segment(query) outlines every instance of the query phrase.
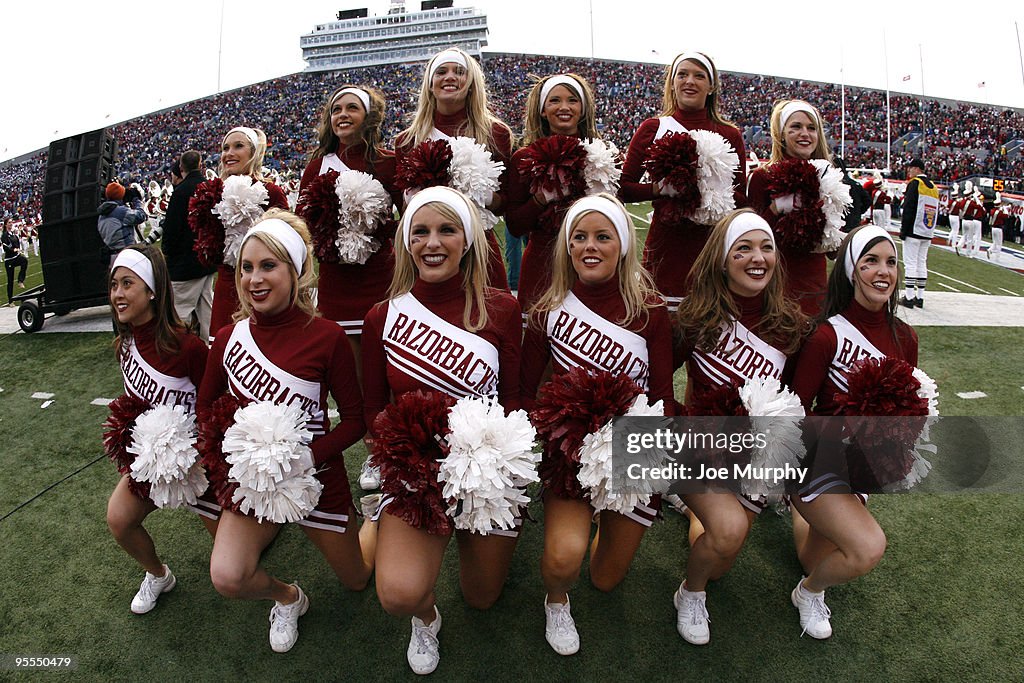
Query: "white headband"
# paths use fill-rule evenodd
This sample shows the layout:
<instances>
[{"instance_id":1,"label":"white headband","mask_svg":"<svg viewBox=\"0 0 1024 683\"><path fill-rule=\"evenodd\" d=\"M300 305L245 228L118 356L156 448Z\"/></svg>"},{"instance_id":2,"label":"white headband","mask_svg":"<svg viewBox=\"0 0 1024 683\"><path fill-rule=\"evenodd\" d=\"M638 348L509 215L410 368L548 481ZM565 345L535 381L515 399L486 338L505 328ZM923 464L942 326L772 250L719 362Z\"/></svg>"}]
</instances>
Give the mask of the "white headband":
<instances>
[{"instance_id":1,"label":"white headband","mask_svg":"<svg viewBox=\"0 0 1024 683\"><path fill-rule=\"evenodd\" d=\"M677 57L672 66L672 78L674 79L681 63L686 60L693 60L698 62L703 65L708 74L709 79L712 89L715 87L715 79L714 70L710 60L705 56L697 52L684 52Z\"/></svg>"},{"instance_id":2,"label":"white headband","mask_svg":"<svg viewBox=\"0 0 1024 683\"><path fill-rule=\"evenodd\" d=\"M794 114L798 112L805 112L815 124L819 123L817 114L812 106L806 102L799 100L794 100L785 105L780 115L780 130L784 130L788 119Z\"/></svg>"},{"instance_id":3,"label":"white headband","mask_svg":"<svg viewBox=\"0 0 1024 683\"><path fill-rule=\"evenodd\" d=\"M235 132L241 132L248 138L253 145L253 147L258 149L259 145L259 137L254 128L240 126L231 129L225 136L225 138Z\"/></svg>"},{"instance_id":4,"label":"white headband","mask_svg":"<svg viewBox=\"0 0 1024 683\"><path fill-rule=\"evenodd\" d=\"M119 267L123 267L132 271L142 279L153 293L155 290L155 279L151 261L143 254L137 250L133 249L122 249L117 255L111 267L111 275Z\"/></svg>"},{"instance_id":5,"label":"white headband","mask_svg":"<svg viewBox=\"0 0 1024 683\"><path fill-rule=\"evenodd\" d=\"M744 212L736 215L728 226L726 233L722 258L723 266L727 261L729 252L738 239L748 232L758 230L766 233L775 247L775 240L773 232L769 224L762 217L755 213Z\"/></svg>"},{"instance_id":6,"label":"white headband","mask_svg":"<svg viewBox=\"0 0 1024 683\"><path fill-rule=\"evenodd\" d=\"M895 242L886 230L878 226L869 225L861 228L852 235L846 254L845 264L844 265L846 274L851 283L854 283L854 272L856 263L860 260L866 247L869 242L878 237L884 237L896 249Z\"/></svg>"},{"instance_id":7,"label":"white headband","mask_svg":"<svg viewBox=\"0 0 1024 683\"><path fill-rule=\"evenodd\" d=\"M449 63L454 63L468 69L468 65L465 56L459 51L452 49L448 49L442 51L433 57L429 63L427 73L432 74L436 67L442 64Z\"/></svg>"},{"instance_id":8,"label":"white headband","mask_svg":"<svg viewBox=\"0 0 1024 683\"><path fill-rule=\"evenodd\" d=\"M619 205L607 198L596 195L584 197L578 200L571 206L566 214L564 221L566 236L566 245L568 250L571 243L571 236L572 226L577 217L592 211L600 213L611 221L620 239L620 260L624 259L630 252L632 248L629 227L629 218Z\"/></svg>"},{"instance_id":9,"label":"white headband","mask_svg":"<svg viewBox=\"0 0 1024 683\"><path fill-rule=\"evenodd\" d=\"M365 111L368 113L370 108L370 96L366 91L360 88L347 87L338 92L332 101L332 105L345 94L353 94L362 102Z\"/></svg>"},{"instance_id":10,"label":"white headband","mask_svg":"<svg viewBox=\"0 0 1024 683\"><path fill-rule=\"evenodd\" d=\"M435 202L444 204L456 212L462 222L466 241L466 252L472 247L474 239L471 210L467 199L459 192L445 186L431 186L417 193L410 201L402 217L402 227L404 243L407 249L410 249L412 220L416 212L426 204Z\"/></svg>"},{"instance_id":11,"label":"white headband","mask_svg":"<svg viewBox=\"0 0 1024 683\"><path fill-rule=\"evenodd\" d=\"M246 241L256 233L264 233L277 239L284 247L289 256L297 274L301 276L307 252L307 246L302 237L285 221L275 218L271 218L259 222L247 231L242 242L243 248ZM241 247L239 253L239 262L241 258Z\"/></svg>"},{"instance_id":12,"label":"white headband","mask_svg":"<svg viewBox=\"0 0 1024 683\"><path fill-rule=\"evenodd\" d=\"M563 74L554 76L547 79L542 87L540 95L540 112L543 113L544 108L547 98L555 86L562 85L568 87L581 99L581 115L586 115L586 103L585 98L582 92L582 87L577 80L569 76Z\"/></svg>"}]
</instances>

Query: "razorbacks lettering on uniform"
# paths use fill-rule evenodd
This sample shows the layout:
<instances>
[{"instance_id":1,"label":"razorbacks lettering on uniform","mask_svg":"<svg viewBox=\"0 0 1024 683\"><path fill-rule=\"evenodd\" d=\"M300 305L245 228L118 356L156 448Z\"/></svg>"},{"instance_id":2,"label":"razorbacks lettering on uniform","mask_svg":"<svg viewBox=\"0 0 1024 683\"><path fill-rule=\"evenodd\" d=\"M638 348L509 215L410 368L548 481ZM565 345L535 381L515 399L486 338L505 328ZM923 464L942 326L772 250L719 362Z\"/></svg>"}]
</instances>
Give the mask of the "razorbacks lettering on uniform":
<instances>
[{"instance_id":1,"label":"razorbacks lettering on uniform","mask_svg":"<svg viewBox=\"0 0 1024 683\"><path fill-rule=\"evenodd\" d=\"M880 351L851 323L841 315L835 315L827 320L834 330L837 338L836 350L828 371L829 376L833 383L845 393L848 389L846 372L851 365L859 360L866 358L884 358L885 354Z\"/></svg>"},{"instance_id":2,"label":"razorbacks lettering on uniform","mask_svg":"<svg viewBox=\"0 0 1024 683\"><path fill-rule=\"evenodd\" d=\"M743 382L754 379L768 377L779 379L786 362L785 354L761 339L739 321L735 321L731 326L723 326L722 333L717 344L708 352L697 350L693 352L693 360L697 367L713 385L722 385L736 380Z\"/></svg>"},{"instance_id":3,"label":"razorbacks lettering on uniform","mask_svg":"<svg viewBox=\"0 0 1024 683\"><path fill-rule=\"evenodd\" d=\"M126 353L122 355L120 362L124 380L125 391L138 397L153 405L183 406L189 414L195 413L196 387L188 376L180 377L172 377L158 371L143 358L133 338L130 342Z\"/></svg>"}]
</instances>

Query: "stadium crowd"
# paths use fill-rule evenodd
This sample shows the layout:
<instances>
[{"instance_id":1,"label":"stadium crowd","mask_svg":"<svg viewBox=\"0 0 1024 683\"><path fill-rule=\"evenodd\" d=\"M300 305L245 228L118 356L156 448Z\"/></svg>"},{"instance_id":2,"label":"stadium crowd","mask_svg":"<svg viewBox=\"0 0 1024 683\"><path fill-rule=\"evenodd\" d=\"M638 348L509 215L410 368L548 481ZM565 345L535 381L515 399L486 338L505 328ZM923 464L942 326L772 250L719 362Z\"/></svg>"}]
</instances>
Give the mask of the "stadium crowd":
<instances>
[{"instance_id":1,"label":"stadium crowd","mask_svg":"<svg viewBox=\"0 0 1024 683\"><path fill-rule=\"evenodd\" d=\"M299 174L315 144L314 128L324 93L340 81L368 84L383 90L388 103L384 132L389 141L405 124L415 106L422 66L417 64L354 69L340 73L300 73L243 87L123 122L112 128L120 149L115 174L123 183L165 180L172 160L184 149L210 150L206 163L214 167L220 158L217 149L223 131L240 122L265 129L270 140L266 165L285 176ZM922 156L937 181L946 182L976 174L995 174L1024 178L1024 156L1009 157L1002 153L1007 144L1024 138L1024 112L972 104L956 108L945 101L895 94L890 97L892 164L897 174L912 156ZM624 152L634 131L645 118L658 115L664 70L662 65L562 57L486 54L483 64L490 88L489 100L495 113L520 133L523 108L532 77L563 71L575 71L593 83L597 95L598 129ZM767 132L772 103L783 97L800 97L820 106L834 150L838 153L842 114L840 85L728 72L723 75L723 112L743 130L747 148L760 159L766 158L771 144ZM886 92L847 86L845 162L849 168L884 168L886 164ZM20 163L0 166L0 214L39 223L47 154L45 150ZM921 134L923 123L927 152L907 144Z\"/></svg>"}]
</instances>

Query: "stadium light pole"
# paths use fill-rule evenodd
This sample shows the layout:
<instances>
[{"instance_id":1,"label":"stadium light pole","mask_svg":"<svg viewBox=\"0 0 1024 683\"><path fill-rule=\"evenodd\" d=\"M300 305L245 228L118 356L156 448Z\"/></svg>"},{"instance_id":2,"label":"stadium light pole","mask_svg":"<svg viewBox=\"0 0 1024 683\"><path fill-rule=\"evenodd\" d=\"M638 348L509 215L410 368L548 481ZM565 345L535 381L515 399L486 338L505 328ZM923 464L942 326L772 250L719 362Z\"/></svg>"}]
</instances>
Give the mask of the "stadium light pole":
<instances>
[{"instance_id":1,"label":"stadium light pole","mask_svg":"<svg viewBox=\"0 0 1024 683\"><path fill-rule=\"evenodd\" d=\"M927 134L925 114L925 106L924 102L925 94L922 45L919 42L919 58L921 78L921 98L919 102L919 107L921 116L922 130L922 139L921 150L923 156L927 151Z\"/></svg>"},{"instance_id":2,"label":"stadium light pole","mask_svg":"<svg viewBox=\"0 0 1024 683\"><path fill-rule=\"evenodd\" d=\"M841 77L841 151L840 155L846 162L845 147L845 81L844 58L844 52L842 44L840 45L841 61L840 69Z\"/></svg>"},{"instance_id":3,"label":"stadium light pole","mask_svg":"<svg viewBox=\"0 0 1024 683\"><path fill-rule=\"evenodd\" d=\"M221 93L221 75L222 53L224 18L224 14L225 4L224 0L221 0L221 6L220 23L218 43L218 59L217 82L217 93Z\"/></svg>"},{"instance_id":4,"label":"stadium light pole","mask_svg":"<svg viewBox=\"0 0 1024 683\"><path fill-rule=\"evenodd\" d=\"M1020 63L1021 68L1022 84L1024 84L1024 55L1022 55L1021 48L1020 34L1019 29L1018 22L1015 21L1015 29L1017 38L1018 46L1018 52Z\"/></svg>"},{"instance_id":5,"label":"stadium light pole","mask_svg":"<svg viewBox=\"0 0 1024 683\"><path fill-rule=\"evenodd\" d=\"M590 39L591 55L591 59L594 59L595 55L594 40L594 25L593 4L593 0L589 0L589 9L590 31Z\"/></svg>"},{"instance_id":6,"label":"stadium light pole","mask_svg":"<svg viewBox=\"0 0 1024 683\"><path fill-rule=\"evenodd\" d=\"M887 39L886 32L883 28L883 46L885 70L886 98L887 141L886 152L886 171L891 172L891 118L890 97L889 70L887 48Z\"/></svg>"}]
</instances>

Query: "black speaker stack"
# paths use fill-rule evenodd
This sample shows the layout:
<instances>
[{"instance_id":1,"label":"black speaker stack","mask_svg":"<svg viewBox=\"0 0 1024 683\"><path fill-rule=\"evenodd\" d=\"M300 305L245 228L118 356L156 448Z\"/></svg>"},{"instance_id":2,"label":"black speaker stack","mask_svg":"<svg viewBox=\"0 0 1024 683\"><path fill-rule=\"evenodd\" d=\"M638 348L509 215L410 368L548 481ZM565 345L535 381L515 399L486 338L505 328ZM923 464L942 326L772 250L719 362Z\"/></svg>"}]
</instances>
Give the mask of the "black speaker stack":
<instances>
[{"instance_id":1,"label":"black speaker stack","mask_svg":"<svg viewBox=\"0 0 1024 683\"><path fill-rule=\"evenodd\" d=\"M111 181L118 145L106 128L51 142L49 148L42 216L43 222L39 229L40 253L47 301L56 302L95 298L105 294L107 264L100 259L103 245L97 229L98 207L102 200L104 187Z\"/></svg>"}]
</instances>

